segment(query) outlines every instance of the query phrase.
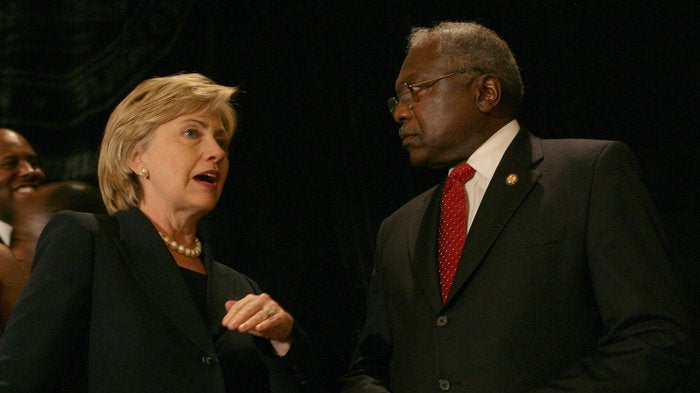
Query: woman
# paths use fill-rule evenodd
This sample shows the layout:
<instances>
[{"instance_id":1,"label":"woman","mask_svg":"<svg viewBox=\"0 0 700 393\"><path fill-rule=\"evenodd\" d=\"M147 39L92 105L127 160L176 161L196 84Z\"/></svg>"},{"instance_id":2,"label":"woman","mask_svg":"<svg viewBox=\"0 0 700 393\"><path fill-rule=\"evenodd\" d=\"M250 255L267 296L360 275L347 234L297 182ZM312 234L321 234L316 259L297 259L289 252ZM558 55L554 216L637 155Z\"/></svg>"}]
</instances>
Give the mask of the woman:
<instances>
[{"instance_id":1,"label":"woman","mask_svg":"<svg viewBox=\"0 0 700 393\"><path fill-rule=\"evenodd\" d=\"M30 392L249 392L268 391L268 378L274 391L314 391L312 375L315 369L307 338L294 322L294 318L249 278L213 260L208 247L197 238L197 221L217 205L230 166L226 152L236 125L236 115L230 101L237 89L218 85L200 74L182 74L143 81L118 105L109 118L102 143L98 167L99 185L109 216L70 212L59 213L47 224L37 246L34 268L0 342L0 390Z\"/></svg>"}]
</instances>

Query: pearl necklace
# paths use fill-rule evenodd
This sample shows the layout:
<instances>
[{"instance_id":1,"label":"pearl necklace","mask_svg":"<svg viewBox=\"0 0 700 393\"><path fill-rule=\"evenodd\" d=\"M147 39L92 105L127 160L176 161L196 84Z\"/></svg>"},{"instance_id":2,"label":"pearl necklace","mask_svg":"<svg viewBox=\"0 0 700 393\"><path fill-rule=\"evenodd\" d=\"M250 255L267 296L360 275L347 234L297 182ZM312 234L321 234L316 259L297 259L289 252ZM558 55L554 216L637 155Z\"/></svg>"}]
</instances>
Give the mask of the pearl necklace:
<instances>
[{"instance_id":1,"label":"pearl necklace","mask_svg":"<svg viewBox=\"0 0 700 393\"><path fill-rule=\"evenodd\" d=\"M180 254L184 255L188 257L196 258L200 256L202 251L201 243L199 239L195 237L195 246L192 248L188 248L178 243L162 233L158 231L158 233L167 246Z\"/></svg>"}]
</instances>

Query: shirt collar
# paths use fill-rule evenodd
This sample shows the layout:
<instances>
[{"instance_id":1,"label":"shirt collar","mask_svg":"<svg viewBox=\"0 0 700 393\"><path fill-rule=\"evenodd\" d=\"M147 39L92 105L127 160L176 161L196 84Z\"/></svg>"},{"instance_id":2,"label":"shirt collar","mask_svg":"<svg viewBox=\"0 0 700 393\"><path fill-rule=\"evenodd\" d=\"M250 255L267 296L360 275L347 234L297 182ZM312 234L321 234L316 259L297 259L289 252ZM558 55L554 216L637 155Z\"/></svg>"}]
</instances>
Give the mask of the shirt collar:
<instances>
[{"instance_id":1,"label":"shirt collar","mask_svg":"<svg viewBox=\"0 0 700 393\"><path fill-rule=\"evenodd\" d=\"M0 238L4 244L9 246L11 241L11 234L13 229L12 226L5 222L1 220L0 221Z\"/></svg>"},{"instance_id":2,"label":"shirt collar","mask_svg":"<svg viewBox=\"0 0 700 393\"><path fill-rule=\"evenodd\" d=\"M467 161L477 172L485 177L490 181L494 174L506 150L517 134L520 128L519 123L514 119L501 128L486 141L471 155Z\"/></svg>"}]
</instances>

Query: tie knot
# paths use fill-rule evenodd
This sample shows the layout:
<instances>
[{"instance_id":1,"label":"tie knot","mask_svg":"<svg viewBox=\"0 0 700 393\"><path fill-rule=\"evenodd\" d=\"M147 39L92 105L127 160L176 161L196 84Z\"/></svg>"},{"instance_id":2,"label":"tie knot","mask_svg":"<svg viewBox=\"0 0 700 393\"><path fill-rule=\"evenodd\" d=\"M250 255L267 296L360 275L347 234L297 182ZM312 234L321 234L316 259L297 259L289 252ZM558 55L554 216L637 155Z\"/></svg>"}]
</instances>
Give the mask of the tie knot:
<instances>
[{"instance_id":1,"label":"tie knot","mask_svg":"<svg viewBox=\"0 0 700 393\"><path fill-rule=\"evenodd\" d=\"M472 166L466 163L464 163L455 167L449 174L448 179L456 180L463 184L470 180L474 175L476 171Z\"/></svg>"}]
</instances>

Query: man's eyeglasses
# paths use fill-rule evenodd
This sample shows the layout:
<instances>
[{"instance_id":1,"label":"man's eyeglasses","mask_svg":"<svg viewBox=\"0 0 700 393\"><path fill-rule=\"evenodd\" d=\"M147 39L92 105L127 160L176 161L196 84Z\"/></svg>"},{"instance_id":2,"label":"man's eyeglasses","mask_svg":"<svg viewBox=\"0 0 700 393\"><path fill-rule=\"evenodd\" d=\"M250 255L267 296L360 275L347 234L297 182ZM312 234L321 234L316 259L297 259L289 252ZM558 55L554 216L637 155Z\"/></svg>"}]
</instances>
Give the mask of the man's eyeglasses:
<instances>
[{"instance_id":1,"label":"man's eyeglasses","mask_svg":"<svg viewBox=\"0 0 700 393\"><path fill-rule=\"evenodd\" d=\"M467 70L448 73L431 79L410 84L405 82L397 89L397 95L389 98L387 102L388 108L392 116L399 104L404 104L408 109L413 109L413 104L420 101L418 93L421 89L430 87L439 81L454 75L476 71L478 70L474 68Z\"/></svg>"}]
</instances>

